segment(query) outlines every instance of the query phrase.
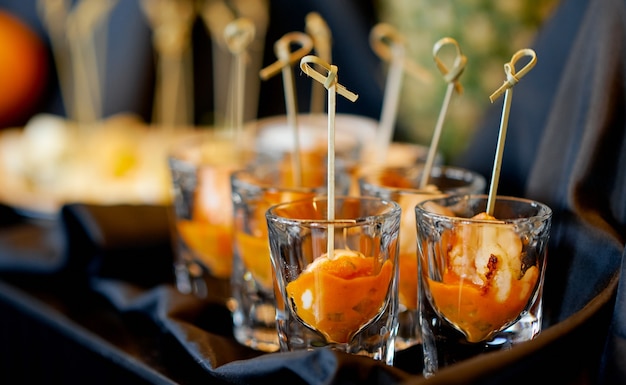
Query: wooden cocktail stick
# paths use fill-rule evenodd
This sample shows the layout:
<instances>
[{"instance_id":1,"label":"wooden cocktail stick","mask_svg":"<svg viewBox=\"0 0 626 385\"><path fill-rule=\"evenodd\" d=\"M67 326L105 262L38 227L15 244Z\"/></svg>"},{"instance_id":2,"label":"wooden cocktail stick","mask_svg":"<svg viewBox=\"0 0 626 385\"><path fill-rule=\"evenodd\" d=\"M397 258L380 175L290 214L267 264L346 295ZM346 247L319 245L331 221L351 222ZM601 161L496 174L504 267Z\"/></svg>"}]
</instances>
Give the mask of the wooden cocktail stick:
<instances>
[{"instance_id":1,"label":"wooden cocktail stick","mask_svg":"<svg viewBox=\"0 0 626 385\"><path fill-rule=\"evenodd\" d=\"M246 18L253 22L255 28L254 41L250 43L246 53L246 79L244 101L244 121L257 118L260 79L258 77L258 72L262 67L265 38L269 18L268 13L268 0L204 0L196 2L197 11L208 31L211 39L211 59L213 79L213 122L216 129L228 129L231 125L228 119L232 118L232 104L229 98L223 96L228 95L232 80L233 58L224 40L224 31L227 25L238 18Z\"/></svg>"},{"instance_id":2,"label":"wooden cocktail stick","mask_svg":"<svg viewBox=\"0 0 626 385\"><path fill-rule=\"evenodd\" d=\"M405 37L389 24L383 23L379 23L373 27L370 33L370 44L374 52L382 59L390 63L384 94L380 121L376 141L376 163L383 164L386 158L388 149L393 137L393 132L397 116L398 104L404 71L421 81L429 83L432 79L430 73L405 56Z\"/></svg>"},{"instance_id":3,"label":"wooden cocktail stick","mask_svg":"<svg viewBox=\"0 0 626 385\"><path fill-rule=\"evenodd\" d=\"M327 182L327 220L331 221L335 219L335 126L336 94L338 93L353 102L357 100L358 95L353 93L338 83L337 76L338 68L313 55L309 55L302 58L300 62L300 67L305 74L322 84L328 91L328 139ZM334 242L334 226L330 225L328 234L327 253L329 258L333 258ZM310 64L314 64L324 68L327 72L326 76L316 71Z\"/></svg>"},{"instance_id":4,"label":"wooden cocktail stick","mask_svg":"<svg viewBox=\"0 0 626 385\"><path fill-rule=\"evenodd\" d=\"M314 54L329 64L332 62L332 35L330 29L325 21L318 12L309 12L305 19L305 32L312 37ZM320 113L324 112L325 103L324 98L324 88L318 82L314 81L312 83L310 107L310 113Z\"/></svg>"},{"instance_id":5,"label":"wooden cocktail stick","mask_svg":"<svg viewBox=\"0 0 626 385\"><path fill-rule=\"evenodd\" d=\"M302 57L310 52L313 47L313 43L310 37L306 34L299 32L292 32L286 34L274 44L274 49L278 60L260 71L260 77L265 80L275 75L279 72L282 72L287 117L288 123L293 133L294 147L292 157L292 163L294 182L298 186L302 184L302 172L298 120L297 122L298 109L292 65L298 62ZM292 45L300 45L297 50L291 51Z\"/></svg>"},{"instance_id":6,"label":"wooden cocktail stick","mask_svg":"<svg viewBox=\"0 0 626 385\"><path fill-rule=\"evenodd\" d=\"M194 2L190 0L142 0L140 4L153 31L153 44L158 55L157 69L158 73L155 94L155 106L153 110L153 121L169 130L177 125L186 125L191 123L191 116L193 116L193 93L188 89L192 87L193 69L191 65L190 48L191 29L196 13Z\"/></svg>"},{"instance_id":7,"label":"wooden cocktail stick","mask_svg":"<svg viewBox=\"0 0 626 385\"><path fill-rule=\"evenodd\" d=\"M505 95L502 112L499 133L490 186L486 214L493 216L503 154L510 110L513 88L519 81L524 76L535 66L537 60L535 51L531 49L527 48L517 51L511 58L510 62L504 64L504 71L506 75L506 79L502 85L493 93L489 97L492 103L504 93ZM515 66L520 59L527 56L531 58L527 64L518 72L516 72Z\"/></svg>"},{"instance_id":8,"label":"wooden cocktail stick","mask_svg":"<svg viewBox=\"0 0 626 385\"><path fill-rule=\"evenodd\" d=\"M38 10L45 25L49 32L55 60L59 77L63 102L69 117L80 123L92 123L102 119L102 87L106 57L107 18L111 11L116 5L118 1L81 0L71 9L71 1L61 0L39 0L38 5Z\"/></svg>"},{"instance_id":9,"label":"wooden cocktail stick","mask_svg":"<svg viewBox=\"0 0 626 385\"><path fill-rule=\"evenodd\" d=\"M70 119L76 120L74 99L71 92L72 82L72 74L71 67L68 61L70 57L68 48L66 32L66 23L71 4L70 0L38 0L37 6L40 17L49 34L53 56L59 81L61 96L66 113Z\"/></svg>"},{"instance_id":10,"label":"wooden cocktail stick","mask_svg":"<svg viewBox=\"0 0 626 385\"><path fill-rule=\"evenodd\" d=\"M230 121L233 132L238 143L242 136L244 113L244 100L246 65L247 59L247 48L254 39L255 35L255 26L252 21L246 18L238 18L227 25L224 30L224 39L228 48L235 60L235 64L231 76L231 83L229 93L229 97L231 105L230 110L232 115Z\"/></svg>"},{"instance_id":11,"label":"wooden cocktail stick","mask_svg":"<svg viewBox=\"0 0 626 385\"><path fill-rule=\"evenodd\" d=\"M433 135L422 174L419 187L423 189L427 186L437 151L443 125L452 94L455 90L461 94L463 89L458 80L462 73L466 65L467 59L462 53L459 44L455 39L449 37L445 37L436 42L433 48L433 56L436 64L444 79L448 84L445 95ZM440 50L447 45L452 45L455 49L455 55L451 70L448 68L439 57Z\"/></svg>"},{"instance_id":12,"label":"wooden cocktail stick","mask_svg":"<svg viewBox=\"0 0 626 385\"><path fill-rule=\"evenodd\" d=\"M77 108L76 114L78 122L91 123L102 119L102 85L104 81L106 57L107 18L117 3L116 1L82 0L73 9L67 17L67 37L70 44L70 50L72 58L75 84L75 104ZM102 37L96 45L96 36ZM103 33L98 34L98 30Z\"/></svg>"}]
</instances>

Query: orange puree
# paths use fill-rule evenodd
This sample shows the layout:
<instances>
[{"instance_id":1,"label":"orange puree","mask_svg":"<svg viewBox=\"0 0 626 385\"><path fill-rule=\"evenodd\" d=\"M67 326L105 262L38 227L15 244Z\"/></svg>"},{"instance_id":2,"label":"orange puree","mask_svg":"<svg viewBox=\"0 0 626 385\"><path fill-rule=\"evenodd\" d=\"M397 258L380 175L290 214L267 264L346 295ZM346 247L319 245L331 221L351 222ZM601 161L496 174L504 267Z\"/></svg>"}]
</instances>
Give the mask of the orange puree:
<instances>
[{"instance_id":1,"label":"orange puree","mask_svg":"<svg viewBox=\"0 0 626 385\"><path fill-rule=\"evenodd\" d=\"M244 265L258 283L263 287L268 290L273 287L273 281L272 270L269 247L267 236L263 237L258 237L247 234L243 232L236 232L236 238L239 254Z\"/></svg>"},{"instance_id":2,"label":"orange puree","mask_svg":"<svg viewBox=\"0 0 626 385\"><path fill-rule=\"evenodd\" d=\"M266 191L263 196L263 200L255 205L254 211L248 219L247 217L248 225L252 227L252 234L248 234L242 231L236 231L235 239L240 257L245 267L253 276L256 281L266 289L272 288L273 284L272 271L269 247L267 224L265 217L265 213L270 206L283 202L301 199L315 195L315 193L287 191Z\"/></svg>"},{"instance_id":3,"label":"orange puree","mask_svg":"<svg viewBox=\"0 0 626 385\"><path fill-rule=\"evenodd\" d=\"M359 329L373 319L383 307L392 275L393 266L391 261L385 261L377 272L375 259L366 257L362 253L346 250L335 250L336 255L334 259L323 256L317 259L295 280L289 283L286 288L287 294L291 301L299 318L307 324L323 334L330 340L337 343L347 343Z\"/></svg>"},{"instance_id":4,"label":"orange puree","mask_svg":"<svg viewBox=\"0 0 626 385\"><path fill-rule=\"evenodd\" d=\"M402 249L399 258L399 302L407 308L412 310L417 308L417 259L414 250L410 253L402 253Z\"/></svg>"},{"instance_id":5,"label":"orange puree","mask_svg":"<svg viewBox=\"0 0 626 385\"><path fill-rule=\"evenodd\" d=\"M200 221L184 220L179 220L176 225L178 232L185 243L211 271L212 275L219 278L229 278L232 268L232 227L227 225L212 225L208 223Z\"/></svg>"},{"instance_id":6,"label":"orange puree","mask_svg":"<svg viewBox=\"0 0 626 385\"><path fill-rule=\"evenodd\" d=\"M233 239L232 205L224 202L231 202L230 173L236 167L229 165L202 167L198 169L198 186L194 193L194 203L191 214L192 220L177 220L176 226L179 234L187 245L210 270L212 275L219 278L229 278L232 270Z\"/></svg>"},{"instance_id":7,"label":"orange puree","mask_svg":"<svg viewBox=\"0 0 626 385\"><path fill-rule=\"evenodd\" d=\"M324 185L326 178L326 170L321 167L315 167L315 165L324 165L325 153L323 153L318 150L317 152L313 151L302 151L300 154L301 174L300 187L315 187ZM280 185L286 187L292 187L296 186L295 182L296 180L294 176L291 158L291 154L285 154L280 165L281 175Z\"/></svg>"},{"instance_id":8,"label":"orange puree","mask_svg":"<svg viewBox=\"0 0 626 385\"><path fill-rule=\"evenodd\" d=\"M435 307L445 318L459 329L465 333L469 342L479 342L488 338L493 332L497 332L516 319L527 304L538 277L538 269L533 266L527 270L523 278L511 280L511 286L510 295L504 300L500 299L496 290L490 290L491 286L479 286L468 280L462 280L454 273L449 271L444 274L442 282L438 282L428 279L428 283Z\"/></svg>"}]
</instances>

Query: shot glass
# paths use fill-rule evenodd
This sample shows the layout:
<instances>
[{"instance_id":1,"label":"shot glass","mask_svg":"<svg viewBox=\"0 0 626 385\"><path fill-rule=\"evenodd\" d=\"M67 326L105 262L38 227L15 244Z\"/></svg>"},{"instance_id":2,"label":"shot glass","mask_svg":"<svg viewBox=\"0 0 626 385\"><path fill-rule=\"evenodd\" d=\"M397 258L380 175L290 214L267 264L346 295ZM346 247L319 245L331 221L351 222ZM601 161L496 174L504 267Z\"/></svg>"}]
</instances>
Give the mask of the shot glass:
<instances>
[{"instance_id":1,"label":"shot glass","mask_svg":"<svg viewBox=\"0 0 626 385\"><path fill-rule=\"evenodd\" d=\"M542 317L542 295L552 212L548 206L536 201L513 197L498 196L494 202L492 216L487 213L488 197L483 195L466 195L429 200L419 203L415 209L418 236L419 302L419 317L423 335L424 377L432 376L441 368L483 353L511 348L515 344L533 339L541 331Z\"/></svg>"},{"instance_id":2,"label":"shot glass","mask_svg":"<svg viewBox=\"0 0 626 385\"><path fill-rule=\"evenodd\" d=\"M206 297L209 281L216 283L215 287L223 287L228 299L228 284L232 271L233 214L230 181L231 172L244 167L252 156L246 145L232 136L218 131L205 131L193 134L173 146L168 157L168 163L171 176L172 190L172 207L170 214L174 248L174 268L177 289L183 293Z\"/></svg>"},{"instance_id":3,"label":"shot glass","mask_svg":"<svg viewBox=\"0 0 626 385\"><path fill-rule=\"evenodd\" d=\"M289 157L285 156L282 160L267 159L247 169L236 171L231 175L232 199L234 207L234 251L230 307L233 319L233 333L238 342L257 350L272 352L279 350L279 344L276 330L274 280L270 257L267 224L265 213L270 206L283 202L325 194L327 190L327 169L324 162L304 166L299 183L296 184ZM349 179L343 167L337 164L336 175L336 190L338 194L345 194L349 185Z\"/></svg>"},{"instance_id":4,"label":"shot glass","mask_svg":"<svg viewBox=\"0 0 626 385\"><path fill-rule=\"evenodd\" d=\"M374 196L397 202L402 207L402 215L400 231L399 278L399 328L396 340L396 350L400 351L421 343L421 331L418 320L417 303L417 283L418 279L417 242L415 214L414 208L420 201L457 194L476 194L483 193L486 183L484 177L478 173L467 169L449 166L437 166L432 169L427 185L422 188L421 184L423 165L414 165L406 167L382 167L371 169L359 178L360 194L364 196Z\"/></svg>"},{"instance_id":5,"label":"shot glass","mask_svg":"<svg viewBox=\"0 0 626 385\"><path fill-rule=\"evenodd\" d=\"M276 313L277 327L281 351L309 350L328 347L353 354L365 355L392 365L395 352L395 338L397 331L397 259L401 209L397 203L373 197L339 197L334 200L334 219L328 220L328 197L317 197L275 205L266 214L268 224L272 266L276 278L277 308Z\"/></svg>"}]
</instances>

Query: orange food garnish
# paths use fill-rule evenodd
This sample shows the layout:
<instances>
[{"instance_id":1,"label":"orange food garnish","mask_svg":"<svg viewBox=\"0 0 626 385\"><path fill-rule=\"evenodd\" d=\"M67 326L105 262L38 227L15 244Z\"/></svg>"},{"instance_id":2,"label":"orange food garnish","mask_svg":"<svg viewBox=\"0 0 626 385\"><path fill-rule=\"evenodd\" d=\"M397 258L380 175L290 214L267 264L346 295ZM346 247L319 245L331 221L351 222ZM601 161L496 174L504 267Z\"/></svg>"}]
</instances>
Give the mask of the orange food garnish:
<instances>
[{"instance_id":1,"label":"orange food garnish","mask_svg":"<svg viewBox=\"0 0 626 385\"><path fill-rule=\"evenodd\" d=\"M198 171L198 186L194 193L194 203L191 220L178 220L176 224L177 230L181 237L187 245L207 267L213 276L220 278L229 278L232 270L233 240L233 219L232 204L224 204L231 201L230 172L235 169L236 165L225 165L221 166L214 166L200 167Z\"/></svg>"},{"instance_id":2,"label":"orange food garnish","mask_svg":"<svg viewBox=\"0 0 626 385\"><path fill-rule=\"evenodd\" d=\"M212 225L206 222L185 220L181 220L176 223L178 232L185 243L209 269L214 276L220 278L229 278L232 268L232 227L223 225Z\"/></svg>"},{"instance_id":3,"label":"orange food garnish","mask_svg":"<svg viewBox=\"0 0 626 385\"><path fill-rule=\"evenodd\" d=\"M393 272L393 265L391 261L386 261L378 268L374 258L369 258L360 253L348 250L336 250L334 259L323 256L315 260L298 278L287 285L286 290L295 311L299 318L309 326L322 333L331 341L338 343L347 343L364 326L374 318L384 306Z\"/></svg>"},{"instance_id":4,"label":"orange food garnish","mask_svg":"<svg viewBox=\"0 0 626 385\"><path fill-rule=\"evenodd\" d=\"M316 194L311 193L288 191L281 191L273 190L265 193L261 202L256 203L254 211L247 220L247 226L252 227L252 234L248 234L242 231L236 231L235 237L235 241L237 245L237 251L245 267L252 275L257 282L263 287L268 290L272 288L272 271L269 247L267 224L265 217L265 213L270 206L283 202L291 201L313 196Z\"/></svg>"},{"instance_id":5,"label":"orange food garnish","mask_svg":"<svg viewBox=\"0 0 626 385\"><path fill-rule=\"evenodd\" d=\"M417 259L414 250L412 253L406 254L401 252L399 256L399 282L398 286L399 294L399 302L408 309L413 310L417 308L417 273L418 269L417 264Z\"/></svg>"},{"instance_id":6,"label":"orange food garnish","mask_svg":"<svg viewBox=\"0 0 626 385\"><path fill-rule=\"evenodd\" d=\"M429 279L428 283L435 307L445 318L466 335L469 342L479 342L486 339L495 332L514 321L527 304L538 277L538 270L534 266L528 269L522 280L512 280L512 286L511 295L504 301L499 300L495 291L475 285L468 281L460 281L458 277L452 273L445 274L442 282L433 281Z\"/></svg>"},{"instance_id":7,"label":"orange food garnish","mask_svg":"<svg viewBox=\"0 0 626 385\"><path fill-rule=\"evenodd\" d=\"M272 270L269 247L267 235L259 237L247 234L243 232L237 231L235 236L238 252L245 267L252 275L257 283L269 291L273 286L273 279Z\"/></svg>"}]
</instances>

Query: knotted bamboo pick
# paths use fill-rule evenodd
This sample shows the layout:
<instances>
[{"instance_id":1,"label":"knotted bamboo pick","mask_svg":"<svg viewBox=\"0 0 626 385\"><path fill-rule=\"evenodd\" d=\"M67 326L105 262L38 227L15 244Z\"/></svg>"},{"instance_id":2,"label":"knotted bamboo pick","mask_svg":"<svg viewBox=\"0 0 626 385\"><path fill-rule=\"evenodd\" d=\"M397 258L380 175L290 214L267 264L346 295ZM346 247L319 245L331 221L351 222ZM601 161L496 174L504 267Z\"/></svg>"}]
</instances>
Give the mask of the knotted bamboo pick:
<instances>
[{"instance_id":1,"label":"knotted bamboo pick","mask_svg":"<svg viewBox=\"0 0 626 385\"><path fill-rule=\"evenodd\" d=\"M397 116L398 104L404 71L408 72L412 77L429 84L432 80L430 73L414 62L409 59L405 56L405 38L391 25L384 23L379 23L373 27L370 33L370 44L374 52L382 59L390 63L383 99L382 109L379 127L376 142L376 160L379 164L383 164L387 155L388 148L393 138L393 131Z\"/></svg>"},{"instance_id":2,"label":"knotted bamboo pick","mask_svg":"<svg viewBox=\"0 0 626 385\"><path fill-rule=\"evenodd\" d=\"M77 120L82 123L92 123L102 119L102 85L104 81L106 57L107 18L118 1L81 0L73 9L67 17L67 36L70 46L75 84L75 100Z\"/></svg>"},{"instance_id":3,"label":"knotted bamboo pick","mask_svg":"<svg viewBox=\"0 0 626 385\"><path fill-rule=\"evenodd\" d=\"M71 2L64 0L38 0L38 10L45 25L49 31L55 60L59 76L63 103L70 118L80 123L93 123L102 119L102 83L105 72L104 67L106 55L107 18L118 1L81 0L71 9Z\"/></svg>"},{"instance_id":4,"label":"knotted bamboo pick","mask_svg":"<svg viewBox=\"0 0 626 385\"><path fill-rule=\"evenodd\" d=\"M191 123L193 112L193 98L192 85L193 71L190 54L191 32L196 13L194 2L190 0L141 0L140 5L153 31L153 44L158 55L157 68L157 78L153 114L153 120L166 129L170 129L177 125L186 125Z\"/></svg>"},{"instance_id":5,"label":"knotted bamboo pick","mask_svg":"<svg viewBox=\"0 0 626 385\"><path fill-rule=\"evenodd\" d=\"M331 221L335 219L335 123L336 101L336 94L338 93L354 103L358 99L358 95L353 93L337 82L337 74L338 70L337 66L329 64L318 57L313 55L309 55L302 58L300 62L300 67L305 74L322 84L328 91L328 127L327 183L327 220ZM329 225L327 248L327 254L329 258L333 258L334 242L334 226ZM323 68L327 71L327 75L325 76L315 70L310 64L315 64Z\"/></svg>"},{"instance_id":6,"label":"knotted bamboo pick","mask_svg":"<svg viewBox=\"0 0 626 385\"><path fill-rule=\"evenodd\" d=\"M493 216L503 154L510 110L513 88L519 81L524 76L535 66L537 60L535 51L531 49L527 48L518 51L514 54L509 62L504 64L504 71L506 75L506 79L502 85L493 93L489 97L492 103L504 93L505 95L502 112L498 139L488 198L486 214ZM516 72L515 66L520 59L527 56L530 57L528 63L522 67L520 71Z\"/></svg>"},{"instance_id":7,"label":"knotted bamboo pick","mask_svg":"<svg viewBox=\"0 0 626 385\"><path fill-rule=\"evenodd\" d=\"M315 55L328 63L332 63L332 52L331 48L332 40L332 35L330 29L325 21L318 12L309 12L305 19L305 31L312 38ZM310 111L312 113L320 113L324 112L324 88L317 82L313 80L311 92Z\"/></svg>"},{"instance_id":8,"label":"knotted bamboo pick","mask_svg":"<svg viewBox=\"0 0 626 385\"><path fill-rule=\"evenodd\" d=\"M232 56L224 40L224 31L227 25L236 19L244 17L250 20L255 26L254 40L250 43L246 52L246 79L243 116L245 120L252 119L257 116L259 81L258 72L262 66L262 59L266 32L268 21L268 0L204 0L196 2L197 11L208 31L211 39L211 59L213 78L213 89L214 101L213 106L214 124L216 128L226 128L230 124L226 121L232 116L231 106L229 98L224 98L229 92L231 85L231 75L233 64Z\"/></svg>"},{"instance_id":9,"label":"knotted bamboo pick","mask_svg":"<svg viewBox=\"0 0 626 385\"><path fill-rule=\"evenodd\" d=\"M55 62L57 75L59 79L60 91L64 107L69 118L76 120L74 103L71 90L72 80L72 72L68 60L70 58L66 36L66 23L71 4L68 0L38 0L37 9L44 26L47 28L50 39L53 57Z\"/></svg>"},{"instance_id":10,"label":"knotted bamboo pick","mask_svg":"<svg viewBox=\"0 0 626 385\"><path fill-rule=\"evenodd\" d=\"M292 130L293 134L294 146L292 157L292 164L294 183L299 187L302 183L302 172L300 148L299 130L297 118L298 112L294 78L293 73L292 66L305 55L309 53L313 47L313 42L309 36L300 32L292 32L286 34L274 44L274 49L278 60L260 71L260 77L265 81L280 72L282 72L287 118L289 126ZM293 44L301 46L295 51L290 51Z\"/></svg>"},{"instance_id":11,"label":"knotted bamboo pick","mask_svg":"<svg viewBox=\"0 0 626 385\"><path fill-rule=\"evenodd\" d=\"M462 86L458 80L462 73L466 65L467 59L462 53L459 44L455 39L448 37L444 37L435 43L433 50L433 56L436 64L444 79L448 84L442 105L435 128L422 174L419 186L421 190L427 186L437 151L443 125L452 94L455 90L460 94L463 90ZM452 45L455 49L455 55L452 67L450 71L439 57L440 50L447 45Z\"/></svg>"},{"instance_id":12,"label":"knotted bamboo pick","mask_svg":"<svg viewBox=\"0 0 626 385\"><path fill-rule=\"evenodd\" d=\"M234 58L235 65L231 73L231 83L229 93L231 117L230 120L230 127L238 143L241 138L243 127L245 78L246 70L246 63L248 59L247 53L247 49L250 43L254 40L255 32L255 26L251 20L246 18L238 18L229 23L224 30L224 39L227 46Z\"/></svg>"}]
</instances>

